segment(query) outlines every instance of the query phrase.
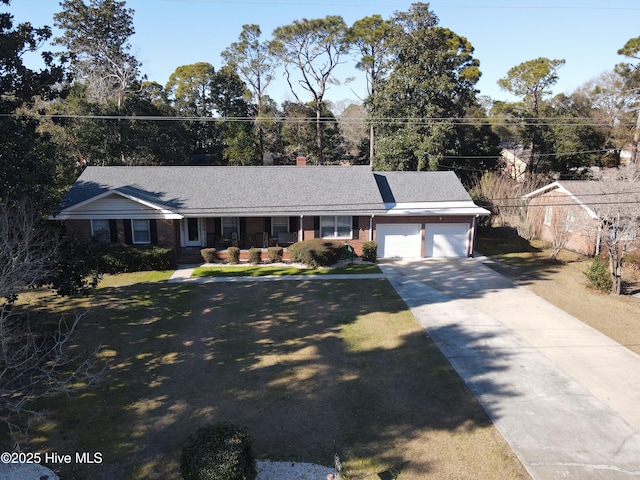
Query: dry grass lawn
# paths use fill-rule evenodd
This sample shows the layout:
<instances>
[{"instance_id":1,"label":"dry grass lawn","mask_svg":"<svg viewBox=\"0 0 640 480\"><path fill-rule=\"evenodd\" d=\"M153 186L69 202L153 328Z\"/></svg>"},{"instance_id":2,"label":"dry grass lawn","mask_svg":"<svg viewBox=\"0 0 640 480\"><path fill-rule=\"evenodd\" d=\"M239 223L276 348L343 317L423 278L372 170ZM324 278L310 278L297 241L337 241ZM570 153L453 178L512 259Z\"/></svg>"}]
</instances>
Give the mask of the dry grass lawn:
<instances>
[{"instance_id":1,"label":"dry grass lawn","mask_svg":"<svg viewBox=\"0 0 640 480\"><path fill-rule=\"evenodd\" d=\"M492 246L479 241L478 250L482 252L484 248L502 261L492 267L567 312L640 355L640 296L628 295L617 296L600 292L589 287L585 275L591 265L592 259L572 252L562 251L557 262L548 261L549 251L543 242L533 241L530 248L516 248L511 244L496 248L496 239L491 239ZM623 280L627 292L637 292L640 288L640 271L627 265L623 272Z\"/></svg>"},{"instance_id":2,"label":"dry grass lawn","mask_svg":"<svg viewBox=\"0 0 640 480\"><path fill-rule=\"evenodd\" d=\"M86 451L103 453L104 464L55 466L63 479L179 479L179 454L188 435L210 422L229 421L243 425L252 433L256 456L275 460L302 461L331 465L335 441L348 479L525 479L529 476L455 372L408 311L387 280L359 280L180 285L154 282L136 283L123 279L124 287L113 280L99 291L80 331L83 346L103 345L101 356L111 367L99 386L72 396L49 399L46 405L51 411L50 420L36 429L27 449L35 452L54 451L63 454ZM50 301L42 310L61 310L61 305ZM83 307L85 300L78 300L76 307Z\"/></svg>"}]
</instances>

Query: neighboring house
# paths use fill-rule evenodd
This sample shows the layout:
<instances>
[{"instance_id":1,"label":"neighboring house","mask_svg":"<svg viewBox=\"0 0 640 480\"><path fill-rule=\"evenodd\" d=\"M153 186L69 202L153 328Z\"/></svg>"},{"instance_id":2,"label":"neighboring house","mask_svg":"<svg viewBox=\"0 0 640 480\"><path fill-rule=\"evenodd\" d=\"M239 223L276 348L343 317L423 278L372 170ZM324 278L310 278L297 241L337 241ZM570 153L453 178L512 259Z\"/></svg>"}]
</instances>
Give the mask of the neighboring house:
<instances>
[{"instance_id":1,"label":"neighboring house","mask_svg":"<svg viewBox=\"0 0 640 480\"><path fill-rule=\"evenodd\" d=\"M516 147L511 149L503 149L500 154L501 158L501 167L504 174L517 181L524 181L527 177L531 155L531 149L525 149L522 147Z\"/></svg>"},{"instance_id":2,"label":"neighboring house","mask_svg":"<svg viewBox=\"0 0 640 480\"><path fill-rule=\"evenodd\" d=\"M210 246L221 250L233 245L243 248L277 245L287 246L294 242L314 238L323 238L349 242L360 255L363 241L377 240L379 257L463 257L472 255L477 215L489 215L488 211L475 205L454 172L372 172L369 166L258 166L234 167L212 166L170 166L87 167L64 198L52 220L64 220L68 231L79 238L126 244L155 244L174 247L180 260L188 252L199 252L200 248Z\"/></svg>"},{"instance_id":3,"label":"neighboring house","mask_svg":"<svg viewBox=\"0 0 640 480\"><path fill-rule=\"evenodd\" d=\"M637 242L637 218L640 211L639 197L640 183L631 184L627 181L623 187L622 182L590 180L578 180L566 181L560 180L525 195L528 205L527 217L530 233L539 239L550 242L562 242L567 249L587 255L593 255L600 252L603 242L602 222L616 215L627 216L629 221L621 223L635 226L630 230L623 232L630 244Z\"/></svg>"}]
</instances>

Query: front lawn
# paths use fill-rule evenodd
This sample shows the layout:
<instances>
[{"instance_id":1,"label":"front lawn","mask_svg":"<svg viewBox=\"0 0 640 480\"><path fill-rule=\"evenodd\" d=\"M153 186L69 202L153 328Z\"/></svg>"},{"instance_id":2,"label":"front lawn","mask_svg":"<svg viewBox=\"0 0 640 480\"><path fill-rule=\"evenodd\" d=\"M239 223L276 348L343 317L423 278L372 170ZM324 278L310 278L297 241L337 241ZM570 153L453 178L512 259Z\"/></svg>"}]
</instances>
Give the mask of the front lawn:
<instances>
[{"instance_id":1,"label":"front lawn","mask_svg":"<svg viewBox=\"0 0 640 480\"><path fill-rule=\"evenodd\" d=\"M46 404L51 412L49 421L37 427L26 449L35 452L54 451L60 453L101 452L102 465L55 465L62 479L177 479L180 452L188 435L210 422L228 421L244 425L253 436L255 453L262 458L332 465L334 442L340 454L346 478L453 479L464 478L503 479L530 478L468 390L385 279L361 280L190 284L147 283L132 284L124 274L122 287L114 279L92 299L76 301L74 308L92 306L81 327L81 345L90 348L102 344L101 360L108 362L110 369L98 387L75 395L49 399ZM42 311L59 311L61 302L47 301Z\"/></svg>"},{"instance_id":2,"label":"front lawn","mask_svg":"<svg viewBox=\"0 0 640 480\"><path fill-rule=\"evenodd\" d=\"M231 266L197 267L192 274L193 277L231 277L248 276L252 277L269 276L310 275L343 274L372 274L381 273L380 268L374 264L351 264L334 268L311 268L289 267L261 265L241 265Z\"/></svg>"}]
</instances>

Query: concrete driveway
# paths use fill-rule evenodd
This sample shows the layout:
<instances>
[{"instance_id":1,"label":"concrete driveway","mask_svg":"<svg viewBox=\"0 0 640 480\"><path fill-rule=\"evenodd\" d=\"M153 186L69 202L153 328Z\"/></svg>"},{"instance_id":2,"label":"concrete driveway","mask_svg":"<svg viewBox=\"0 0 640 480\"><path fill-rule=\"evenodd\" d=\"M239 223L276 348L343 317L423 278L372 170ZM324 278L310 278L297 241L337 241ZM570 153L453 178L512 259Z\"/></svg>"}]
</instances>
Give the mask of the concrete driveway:
<instances>
[{"instance_id":1,"label":"concrete driveway","mask_svg":"<svg viewBox=\"0 0 640 480\"><path fill-rule=\"evenodd\" d=\"M640 357L522 287L517 286L485 265L483 258L467 259L436 259L381 261L381 267L396 290L466 383L533 478L537 480L576 479L621 479L640 478Z\"/></svg>"}]
</instances>

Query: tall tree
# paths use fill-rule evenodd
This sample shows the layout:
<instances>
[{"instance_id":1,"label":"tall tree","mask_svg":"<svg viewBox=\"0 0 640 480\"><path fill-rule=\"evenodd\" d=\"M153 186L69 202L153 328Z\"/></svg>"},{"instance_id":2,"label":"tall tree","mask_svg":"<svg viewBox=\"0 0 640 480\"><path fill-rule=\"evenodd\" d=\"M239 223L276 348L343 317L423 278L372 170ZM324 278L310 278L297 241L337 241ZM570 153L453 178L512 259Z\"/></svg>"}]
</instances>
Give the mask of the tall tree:
<instances>
[{"instance_id":1,"label":"tall tree","mask_svg":"<svg viewBox=\"0 0 640 480\"><path fill-rule=\"evenodd\" d=\"M620 165L620 156L622 149L630 143L633 135L627 126L630 122L629 118L633 116L633 111L635 99L626 93L624 78L617 72L613 70L603 72L580 87L574 94L583 97L590 107L588 114L600 135L604 138L602 148L610 152L600 158L601 166L615 167Z\"/></svg>"},{"instance_id":2,"label":"tall tree","mask_svg":"<svg viewBox=\"0 0 640 480\"><path fill-rule=\"evenodd\" d=\"M47 27L35 28L29 23L20 24L14 27L12 14L0 11L0 188L0 204L6 204L28 196L33 204L41 205L57 199L51 197L57 180L56 173L57 169L53 157L52 145L47 135L40 132L38 119L17 114L17 107L32 105L36 98L48 100L57 96L60 92L58 86L63 79L64 70L60 65L56 65L52 53L42 52L45 67L38 71L28 68L23 61L23 55L27 52L35 52L47 40L51 37L51 29ZM9 5L9 0L0 0L0 5Z\"/></svg>"},{"instance_id":3,"label":"tall tree","mask_svg":"<svg viewBox=\"0 0 640 480\"><path fill-rule=\"evenodd\" d=\"M638 152L638 146L640 142L640 108L638 108L640 97L640 37L635 37L626 42L626 43L617 53L639 63L625 63L618 65L617 70L625 79L626 89L629 95L636 99L636 107L638 110L632 144L630 163L637 164Z\"/></svg>"},{"instance_id":4,"label":"tall tree","mask_svg":"<svg viewBox=\"0 0 640 480\"><path fill-rule=\"evenodd\" d=\"M368 104L371 108L375 103L375 99L379 82L384 77L386 70L386 63L388 52L387 41L390 36L392 27L391 23L377 14L356 21L347 31L346 38L348 42L352 44L361 56L355 67L365 72L367 82ZM369 133L369 156L370 164L373 168L374 160L375 141L374 134L374 125L370 122Z\"/></svg>"},{"instance_id":5,"label":"tall tree","mask_svg":"<svg viewBox=\"0 0 640 480\"><path fill-rule=\"evenodd\" d=\"M314 161L316 133L313 123L308 121L308 107L295 102L284 102L283 107L285 121L281 130L282 140L284 144L284 152L287 158L293 160L301 152L306 153L310 161ZM322 111L324 135L323 150L323 158L325 163L338 163L343 152L344 140L340 133L337 121L331 111L325 106Z\"/></svg>"},{"instance_id":6,"label":"tall tree","mask_svg":"<svg viewBox=\"0 0 640 480\"><path fill-rule=\"evenodd\" d=\"M515 95L523 98L524 111L523 116L527 118L525 122L524 135L531 147L532 157L529 162L529 169L531 173L536 172L542 155L546 153L544 140L545 130L539 122L541 104L543 99L551 93L550 89L558 80L557 70L564 65L565 60L551 60L543 57L524 62L511 68L504 77L497 81L501 88Z\"/></svg>"},{"instance_id":7,"label":"tall tree","mask_svg":"<svg viewBox=\"0 0 640 480\"><path fill-rule=\"evenodd\" d=\"M389 42L392 63L389 75L381 81L373 103L373 121L379 125L376 159L376 169L405 170L435 170L439 168L445 156L458 154L456 145L456 130L453 120L464 118L466 109L474 104L475 92L474 87L480 77L479 62L473 58L473 48L469 41L448 29L438 26L438 19L425 3L414 3L407 12L397 12L391 20L395 28Z\"/></svg>"},{"instance_id":8,"label":"tall tree","mask_svg":"<svg viewBox=\"0 0 640 480\"><path fill-rule=\"evenodd\" d=\"M263 118L266 114L266 90L273 79L276 64L267 43L260 41L261 31L259 26L254 24L244 25L238 42L233 43L221 53L228 65L234 68L240 77L249 87L257 107L257 116L255 125L259 135L259 153L261 158L264 154L264 125Z\"/></svg>"},{"instance_id":9,"label":"tall tree","mask_svg":"<svg viewBox=\"0 0 640 480\"><path fill-rule=\"evenodd\" d=\"M215 74L214 66L205 62L199 62L194 64L180 66L171 74L165 88L169 99L179 115L189 117L202 117L203 121L192 121L187 124L187 129L190 133L191 141L191 153L200 156L216 156L221 147L216 137L215 124L209 120L214 114L212 86Z\"/></svg>"},{"instance_id":10,"label":"tall tree","mask_svg":"<svg viewBox=\"0 0 640 480\"><path fill-rule=\"evenodd\" d=\"M119 109L123 107L126 92L136 84L140 76L138 60L132 55L129 41L135 32L133 25L133 9L126 8L126 1L110 0L90 0L88 5L82 0L63 0L60 4L63 10L54 15L55 25L64 31L63 36L55 39L54 44L67 47L61 56L70 63L75 79L86 84L89 98L102 103L115 98Z\"/></svg>"},{"instance_id":11,"label":"tall tree","mask_svg":"<svg viewBox=\"0 0 640 480\"><path fill-rule=\"evenodd\" d=\"M349 46L345 39L346 25L342 17L330 15L322 19L309 19L296 20L292 24L280 27L274 30L270 49L284 64L286 78L292 93L300 105L309 105L315 115L316 125L316 147L317 157L320 164L324 163L323 128L322 114L324 107L324 96L329 85L333 83L340 83L334 76L334 70L340 63L341 56L348 52ZM300 74L297 84L312 97L311 103L302 101L294 85L294 73Z\"/></svg>"}]
</instances>

